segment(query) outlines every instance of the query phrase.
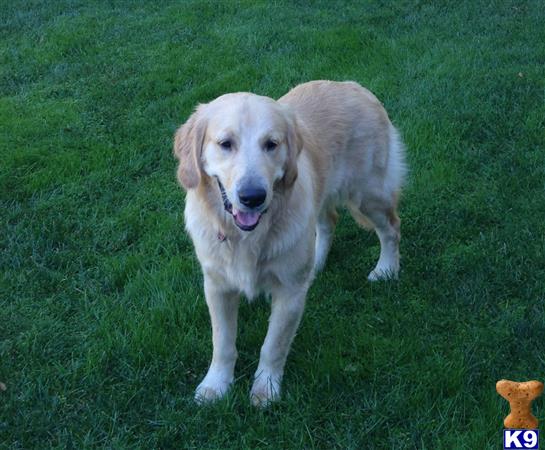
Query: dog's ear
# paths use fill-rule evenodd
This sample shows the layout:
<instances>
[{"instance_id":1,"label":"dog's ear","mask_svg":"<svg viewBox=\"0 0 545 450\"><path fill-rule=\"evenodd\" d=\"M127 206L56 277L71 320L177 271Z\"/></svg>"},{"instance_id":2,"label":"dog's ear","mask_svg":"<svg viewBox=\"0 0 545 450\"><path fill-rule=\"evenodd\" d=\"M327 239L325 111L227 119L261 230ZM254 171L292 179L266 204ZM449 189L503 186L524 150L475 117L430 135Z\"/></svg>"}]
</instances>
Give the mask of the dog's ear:
<instances>
[{"instance_id":1,"label":"dog's ear","mask_svg":"<svg viewBox=\"0 0 545 450\"><path fill-rule=\"evenodd\" d=\"M202 165L201 160L202 148L206 131L206 120L203 113L203 105L199 105L196 110L190 117L175 133L173 150L174 154L179 160L179 164L177 172L177 177L179 182L186 190L194 188L198 186L201 180L202 172Z\"/></svg>"},{"instance_id":2,"label":"dog's ear","mask_svg":"<svg viewBox=\"0 0 545 450\"><path fill-rule=\"evenodd\" d=\"M290 111L288 114L288 121L287 144L288 150L287 159L285 165L284 176L282 181L285 188L290 188L295 182L298 176L297 163L298 158L303 146L303 140L299 124L295 115Z\"/></svg>"}]
</instances>

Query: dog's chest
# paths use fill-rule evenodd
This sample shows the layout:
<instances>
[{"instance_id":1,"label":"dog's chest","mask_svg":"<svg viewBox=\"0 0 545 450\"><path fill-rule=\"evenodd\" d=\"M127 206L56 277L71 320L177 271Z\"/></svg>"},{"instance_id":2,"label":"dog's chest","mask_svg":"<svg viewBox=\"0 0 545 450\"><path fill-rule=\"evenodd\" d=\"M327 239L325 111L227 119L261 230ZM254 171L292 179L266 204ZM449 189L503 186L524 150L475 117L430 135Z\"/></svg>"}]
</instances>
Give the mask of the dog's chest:
<instances>
[{"instance_id":1,"label":"dog's chest","mask_svg":"<svg viewBox=\"0 0 545 450\"><path fill-rule=\"evenodd\" d=\"M232 242L226 241L219 245L217 255L222 262L221 267L227 283L237 290L243 293L250 300L254 298L271 283L272 277L267 268L267 264L260 260L260 249L242 242Z\"/></svg>"},{"instance_id":2,"label":"dog's chest","mask_svg":"<svg viewBox=\"0 0 545 450\"><path fill-rule=\"evenodd\" d=\"M236 252L233 252L233 256L227 265L227 279L251 300L259 294L260 286L262 283L261 271L259 268L258 260L255 256L243 251Z\"/></svg>"},{"instance_id":3,"label":"dog's chest","mask_svg":"<svg viewBox=\"0 0 545 450\"><path fill-rule=\"evenodd\" d=\"M211 274L228 290L235 290L244 294L249 300L253 299L262 292L267 291L275 279L271 266L262 256L263 250L262 243L250 237L245 239L230 236L224 237L220 234L215 236L201 229L201 233L191 233L194 242L197 255L204 272Z\"/></svg>"}]
</instances>

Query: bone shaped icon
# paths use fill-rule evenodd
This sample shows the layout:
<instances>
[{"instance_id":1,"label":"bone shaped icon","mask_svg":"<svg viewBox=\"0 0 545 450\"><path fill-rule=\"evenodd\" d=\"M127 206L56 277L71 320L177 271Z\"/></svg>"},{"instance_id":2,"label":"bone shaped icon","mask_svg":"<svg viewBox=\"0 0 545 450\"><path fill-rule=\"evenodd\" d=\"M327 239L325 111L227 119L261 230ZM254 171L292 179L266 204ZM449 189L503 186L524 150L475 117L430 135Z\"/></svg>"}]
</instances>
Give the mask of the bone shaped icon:
<instances>
[{"instance_id":1,"label":"bone shaped icon","mask_svg":"<svg viewBox=\"0 0 545 450\"><path fill-rule=\"evenodd\" d=\"M517 382L506 380L499 380L496 385L497 392L510 403L510 414L505 418L504 423L505 428L528 429L537 429L538 425L538 419L532 415L531 408L531 404L533 400L541 395L544 387L543 383L537 381Z\"/></svg>"}]
</instances>

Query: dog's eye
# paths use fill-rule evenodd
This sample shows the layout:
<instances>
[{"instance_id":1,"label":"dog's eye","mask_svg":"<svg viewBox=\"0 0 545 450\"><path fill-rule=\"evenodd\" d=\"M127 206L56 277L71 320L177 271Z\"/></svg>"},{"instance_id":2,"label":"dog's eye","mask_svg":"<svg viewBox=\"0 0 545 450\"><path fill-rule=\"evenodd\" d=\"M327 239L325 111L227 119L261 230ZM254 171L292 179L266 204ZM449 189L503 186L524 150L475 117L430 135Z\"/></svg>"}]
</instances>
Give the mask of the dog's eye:
<instances>
[{"instance_id":1,"label":"dog's eye","mask_svg":"<svg viewBox=\"0 0 545 450\"><path fill-rule=\"evenodd\" d=\"M278 144L274 141L270 140L267 140L265 143L265 150L267 151L271 151L275 149L276 149Z\"/></svg>"},{"instance_id":2,"label":"dog's eye","mask_svg":"<svg viewBox=\"0 0 545 450\"><path fill-rule=\"evenodd\" d=\"M219 142L220 147L224 150L230 151L232 148L232 144L230 140L225 140Z\"/></svg>"}]
</instances>

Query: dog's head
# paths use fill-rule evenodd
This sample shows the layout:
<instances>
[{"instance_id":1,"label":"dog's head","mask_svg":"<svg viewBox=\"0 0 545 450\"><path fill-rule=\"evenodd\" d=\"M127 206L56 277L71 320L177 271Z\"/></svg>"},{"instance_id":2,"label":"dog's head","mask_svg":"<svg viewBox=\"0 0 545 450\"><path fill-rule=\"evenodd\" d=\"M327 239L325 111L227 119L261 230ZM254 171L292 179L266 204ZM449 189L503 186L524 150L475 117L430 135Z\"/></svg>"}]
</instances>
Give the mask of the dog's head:
<instances>
[{"instance_id":1,"label":"dog's head","mask_svg":"<svg viewBox=\"0 0 545 450\"><path fill-rule=\"evenodd\" d=\"M185 189L194 189L207 177L215 179L214 188L222 199L225 209L231 213L236 224L241 230L252 231L258 224L262 214L266 211L272 200L275 188L288 189L293 185L297 177L297 159L302 146L302 141L295 116L288 108L269 98L247 93L235 93L222 96L208 104L199 105L187 122L180 127L176 133L174 143L174 153L179 158L178 179Z\"/></svg>"}]
</instances>

